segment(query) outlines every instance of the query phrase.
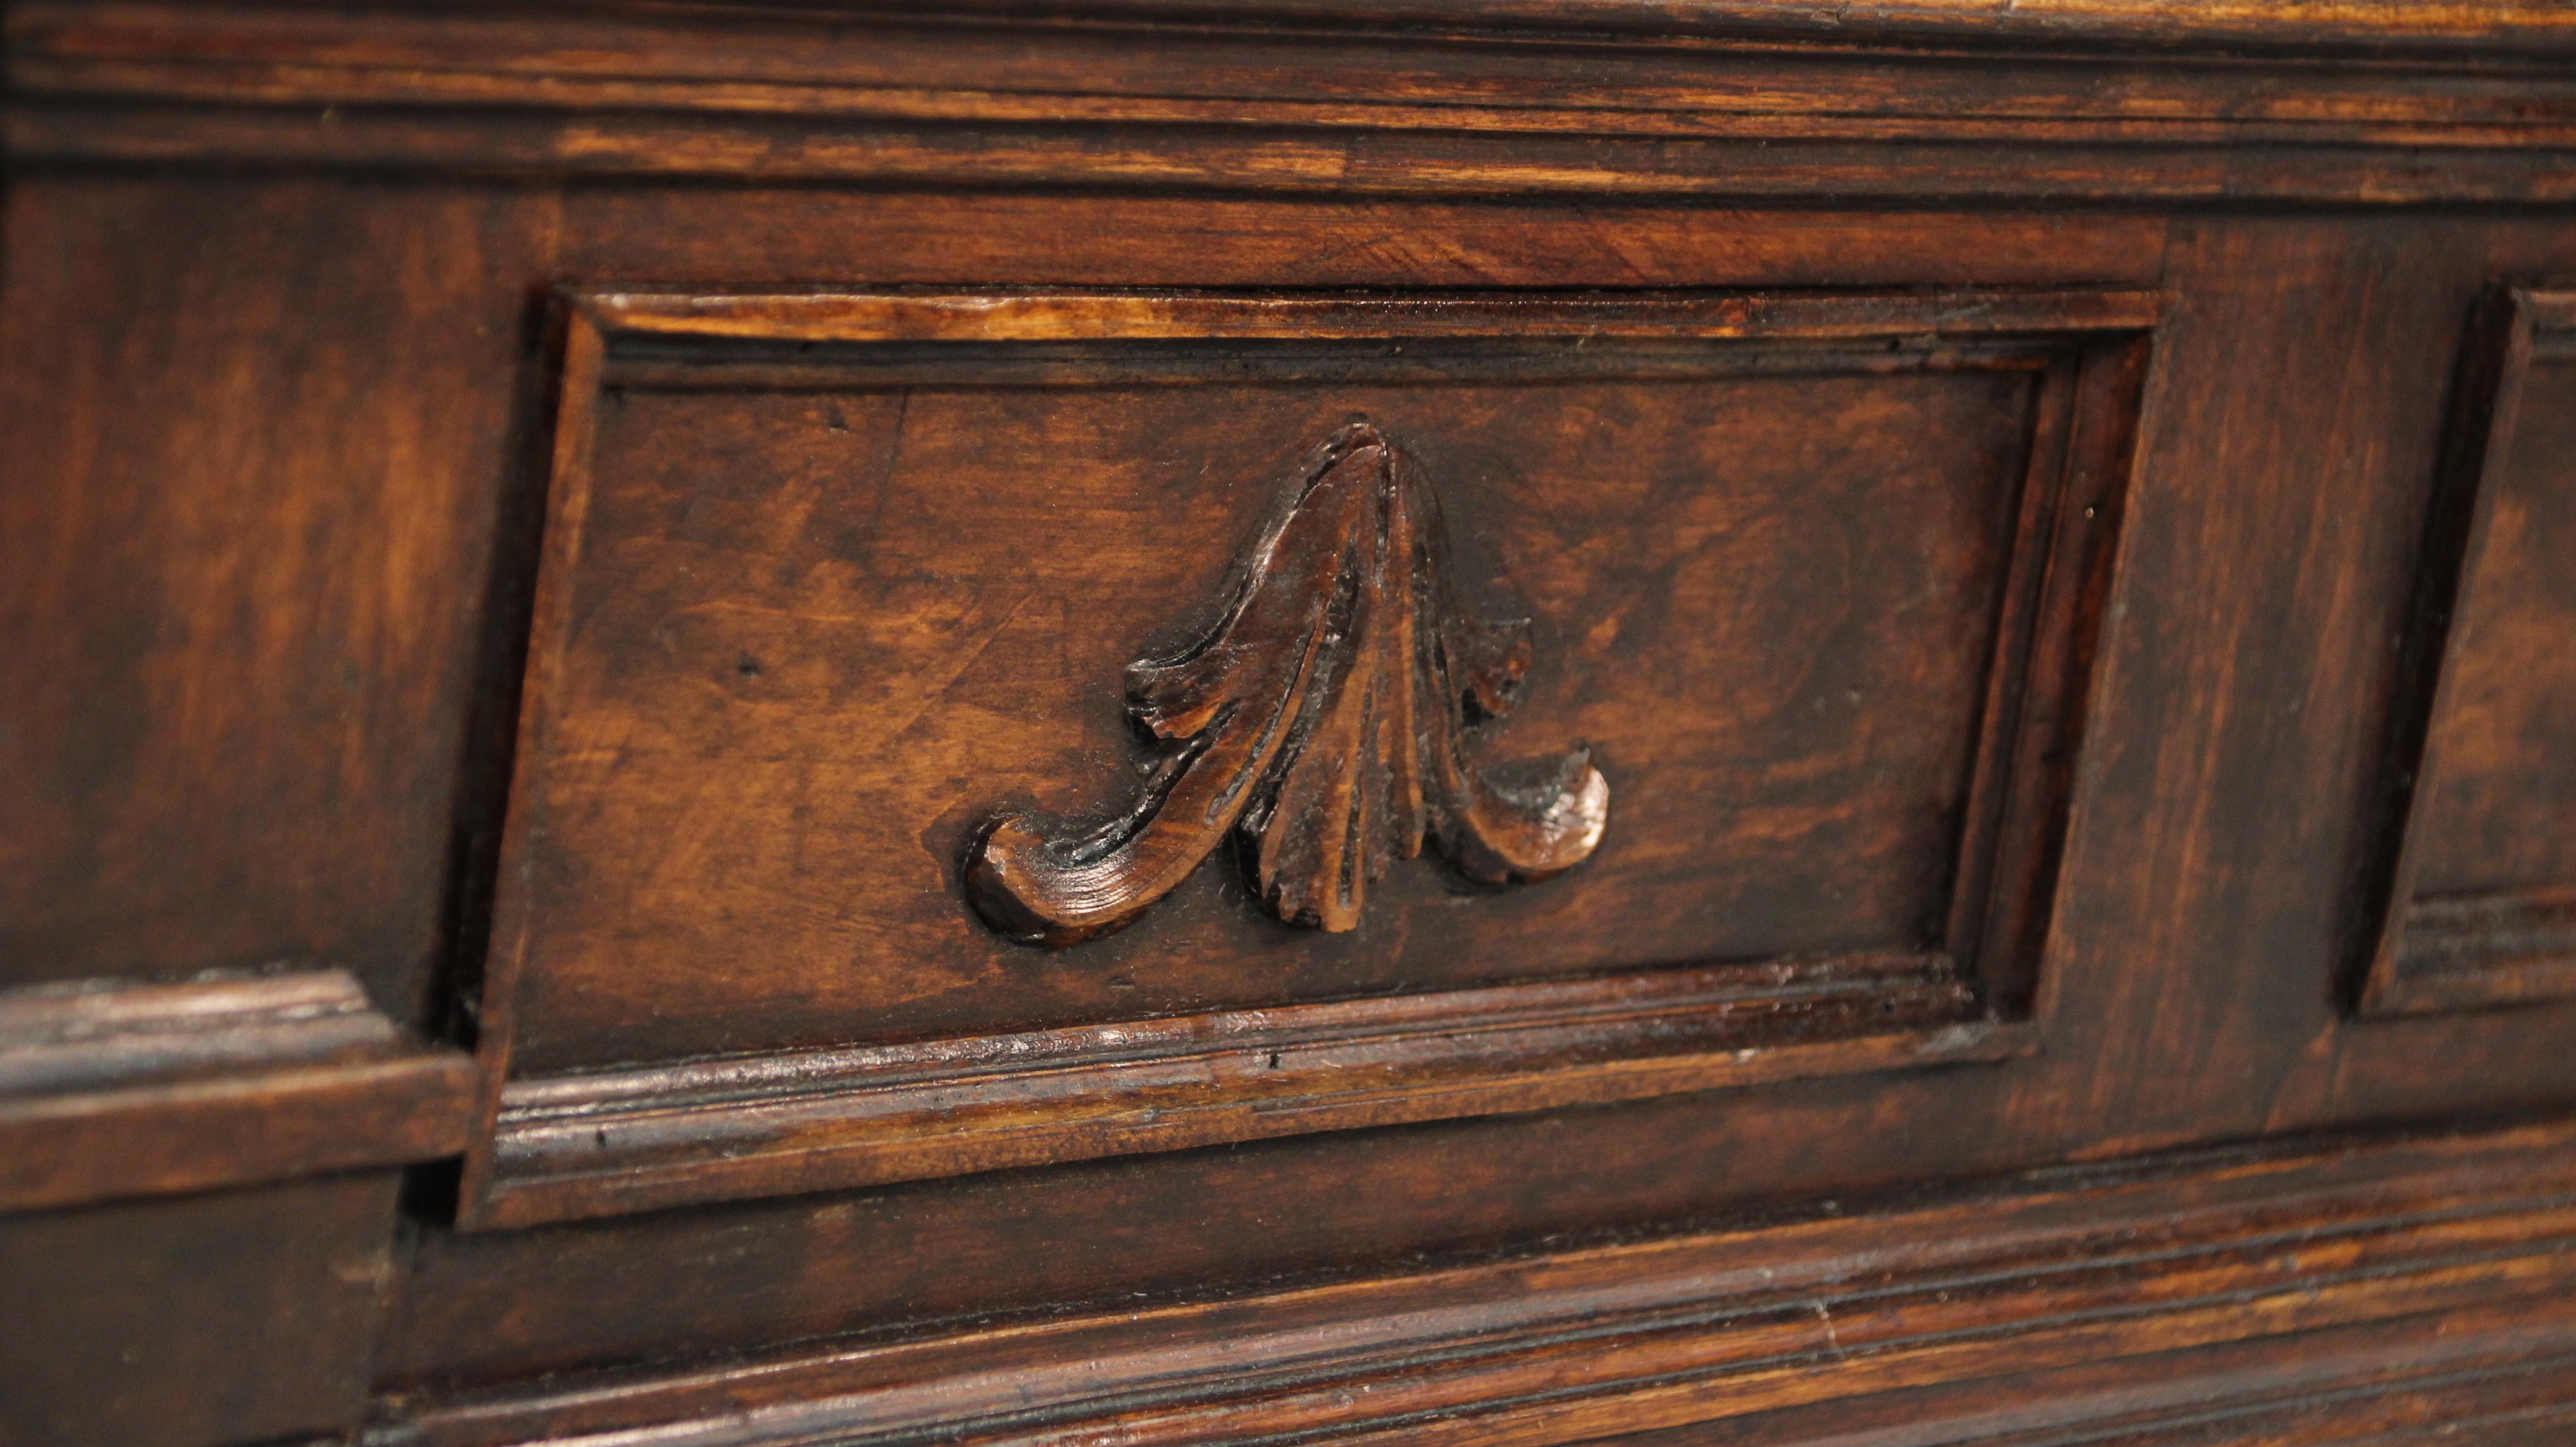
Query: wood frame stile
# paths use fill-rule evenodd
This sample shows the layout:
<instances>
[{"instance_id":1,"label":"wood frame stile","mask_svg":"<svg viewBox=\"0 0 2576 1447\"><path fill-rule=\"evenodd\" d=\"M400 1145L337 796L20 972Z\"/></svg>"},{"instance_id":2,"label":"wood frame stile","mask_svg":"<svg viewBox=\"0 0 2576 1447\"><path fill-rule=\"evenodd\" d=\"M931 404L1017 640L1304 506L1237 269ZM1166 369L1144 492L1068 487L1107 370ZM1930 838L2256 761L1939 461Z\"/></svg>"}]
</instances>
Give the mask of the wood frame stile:
<instances>
[{"instance_id":1,"label":"wood frame stile","mask_svg":"<svg viewBox=\"0 0 2576 1447\"><path fill-rule=\"evenodd\" d=\"M2524 384L2535 358L2576 356L2576 290L2500 287L2487 297L2469 332L2456 390L2449 437L2423 536L2415 602L2401 657L2395 721L2387 757L2379 852L2381 883L2373 893L2368 941L2353 1001L2362 1016L2400 1016L2576 997L2576 880L2460 897L2416 896L2427 785L2442 767L2437 728L2447 697L2444 663L2472 588L2519 418Z\"/></svg>"},{"instance_id":2,"label":"wood frame stile","mask_svg":"<svg viewBox=\"0 0 2576 1447\"><path fill-rule=\"evenodd\" d=\"M2030 1009L2069 791L2161 295L2149 292L1455 295L859 291L750 295L593 288L565 293L561 403L484 1006L485 1117L467 1159L459 1223L497 1227L1330 1130L1562 1107L1822 1075L2009 1059L2039 1048ZM1947 928L1937 951L1842 958L1672 964L1579 978L925 1042L729 1056L531 1079L509 1078L512 990L524 970L529 903L510 865L526 849L524 797L562 650L588 492L595 398L611 383L769 385L834 365L797 349L901 348L908 359L951 342L1101 348L1147 339L1365 347L1427 339L1474 348L1584 348L1585 365L1671 366L1872 368L2010 366L2034 373L2033 419Z\"/></svg>"}]
</instances>

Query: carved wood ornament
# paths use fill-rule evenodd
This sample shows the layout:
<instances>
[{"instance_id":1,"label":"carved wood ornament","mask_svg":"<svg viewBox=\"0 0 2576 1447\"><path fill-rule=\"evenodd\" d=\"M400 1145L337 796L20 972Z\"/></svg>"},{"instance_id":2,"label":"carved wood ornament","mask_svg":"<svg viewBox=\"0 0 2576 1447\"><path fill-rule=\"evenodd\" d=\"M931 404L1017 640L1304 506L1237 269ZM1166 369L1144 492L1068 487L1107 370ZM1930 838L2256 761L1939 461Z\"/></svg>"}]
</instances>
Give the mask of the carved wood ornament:
<instances>
[{"instance_id":1,"label":"carved wood ornament","mask_svg":"<svg viewBox=\"0 0 2576 1447\"><path fill-rule=\"evenodd\" d=\"M1259 895L1282 920L1342 932L1357 926L1368 886L1396 856L1417 857L1428 836L1468 877L1490 884L1543 879L1584 860L1606 827L1609 787L1584 750L1484 772L1465 759L1465 732L1508 710L1529 662L1528 622L1479 620L1459 609L1449 584L1444 526L1430 484L1376 427L1359 422L1338 433L1308 468L1289 505L1257 536L1216 627L1182 654L1134 662L1125 675L1131 713L1169 747L1138 801L1099 828L1052 830L1026 814L1001 816L980 835L963 869L969 899L994 928L1023 942L1066 945L1121 927L1186 879L1234 829Z\"/></svg>"}]
</instances>

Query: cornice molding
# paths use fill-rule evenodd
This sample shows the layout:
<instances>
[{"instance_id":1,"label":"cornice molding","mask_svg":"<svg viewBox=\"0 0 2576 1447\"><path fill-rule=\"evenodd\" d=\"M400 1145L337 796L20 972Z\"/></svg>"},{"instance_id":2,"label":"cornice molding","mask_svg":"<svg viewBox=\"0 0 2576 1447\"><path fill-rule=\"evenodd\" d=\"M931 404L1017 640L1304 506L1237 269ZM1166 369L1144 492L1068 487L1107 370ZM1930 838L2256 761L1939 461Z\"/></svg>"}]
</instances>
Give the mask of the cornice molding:
<instances>
[{"instance_id":1,"label":"cornice molding","mask_svg":"<svg viewBox=\"0 0 2576 1447\"><path fill-rule=\"evenodd\" d=\"M1158 0L942 14L771 6L484 7L200 5L42 0L8 12L6 147L20 161L188 162L489 172L1307 193L2359 201L2564 201L2576 186L2576 12L2541 6L2207 5L2084 0L2012 7L1947 0L1839 9L1787 4L1655 4L1576 0L1298 4L1224 13Z\"/></svg>"}]
</instances>

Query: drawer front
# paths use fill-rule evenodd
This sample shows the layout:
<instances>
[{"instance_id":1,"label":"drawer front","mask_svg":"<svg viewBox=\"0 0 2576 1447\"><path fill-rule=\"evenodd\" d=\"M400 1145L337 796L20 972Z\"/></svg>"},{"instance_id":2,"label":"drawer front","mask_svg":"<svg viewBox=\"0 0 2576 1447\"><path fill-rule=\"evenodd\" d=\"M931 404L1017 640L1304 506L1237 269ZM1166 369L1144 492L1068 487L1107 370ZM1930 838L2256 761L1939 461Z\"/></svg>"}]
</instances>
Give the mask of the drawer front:
<instances>
[{"instance_id":1,"label":"drawer front","mask_svg":"<svg viewBox=\"0 0 2576 1447\"><path fill-rule=\"evenodd\" d=\"M469 1170L467 1219L501 1223L1845 1072L2003 1058L2028 1050L2031 1000L2157 300L2141 293L1398 295L909 292L742 295L626 290L569 294L554 470L486 1000L486 1047L508 1084Z\"/></svg>"}]
</instances>

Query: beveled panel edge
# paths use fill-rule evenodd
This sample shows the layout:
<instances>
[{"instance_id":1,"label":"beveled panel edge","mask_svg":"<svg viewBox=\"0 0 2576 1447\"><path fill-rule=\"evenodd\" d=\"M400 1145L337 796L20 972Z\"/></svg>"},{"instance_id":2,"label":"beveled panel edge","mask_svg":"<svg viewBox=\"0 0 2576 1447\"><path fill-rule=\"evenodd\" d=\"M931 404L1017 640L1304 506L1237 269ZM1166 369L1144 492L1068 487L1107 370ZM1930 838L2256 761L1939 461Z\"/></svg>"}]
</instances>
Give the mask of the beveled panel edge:
<instances>
[{"instance_id":1,"label":"beveled panel edge","mask_svg":"<svg viewBox=\"0 0 2576 1447\"><path fill-rule=\"evenodd\" d=\"M1628 289L1588 293L1415 291L1399 293L1071 288L904 288L734 292L711 289L598 286L565 289L566 300L606 336L849 343L964 341L1056 342L1146 340L1604 339L1825 340L2135 331L2152 328L2172 303L2169 294L2152 288L1952 288L1930 293L1879 289L1745 292Z\"/></svg>"},{"instance_id":2,"label":"beveled panel edge","mask_svg":"<svg viewBox=\"0 0 2576 1447\"><path fill-rule=\"evenodd\" d=\"M0 1211L30 1210L250 1184L333 1171L407 1164L454 1155L469 1141L476 1085L473 1063L463 1052L421 1040L372 1007L358 983L342 970L319 970L168 983L50 985L0 992Z\"/></svg>"},{"instance_id":3,"label":"beveled panel edge","mask_svg":"<svg viewBox=\"0 0 2576 1447\"><path fill-rule=\"evenodd\" d=\"M2576 999L2576 924L2557 917L2575 913L2576 880L2489 896L2419 898L2414 889L2418 860L2415 844L2428 778L2441 766L2434 726L2443 711L2444 663L2458 607L2482 548L2497 474L2509 458L2524 379L2534 359L2561 356L2576 339L2576 288L2499 285L2482 298L2465 342L2434 496L2422 534L2415 591L2401 653L2365 907L2370 921L2349 1002L2356 1018L2371 1019ZM2554 919L2562 943L2535 943L2535 928L2546 934ZM2415 941L2418 929L2432 931L2432 940Z\"/></svg>"},{"instance_id":4,"label":"beveled panel edge","mask_svg":"<svg viewBox=\"0 0 2576 1447\"><path fill-rule=\"evenodd\" d=\"M1891 956L1659 971L850 1050L796 1052L518 1082L504 1088L489 1193L464 1224L503 1227L708 1201L791 1194L1317 1132L1550 1109L1826 1075L2011 1059L2037 1051L2034 1026L1991 1019L1942 956Z\"/></svg>"},{"instance_id":5,"label":"beveled panel edge","mask_svg":"<svg viewBox=\"0 0 2576 1447\"><path fill-rule=\"evenodd\" d=\"M2410 1012L2471 1008L2576 997L2576 885L2563 884L2468 895L2439 895L2413 899L2405 908L2387 1009Z\"/></svg>"},{"instance_id":6,"label":"beveled panel edge","mask_svg":"<svg viewBox=\"0 0 2576 1447\"><path fill-rule=\"evenodd\" d=\"M2471 1133L2204 1149L2110 1166L2064 1167L1782 1221L1197 1300L954 1326L905 1338L809 1343L700 1367L610 1371L385 1402L386 1441L426 1447L632 1440L739 1447L832 1441L1029 1444L1110 1439L1145 1447L1241 1440L1542 1447L1669 1427L1757 1429L1766 1443L2095 1441L2084 1429L2185 1425L2341 1390L2365 1403L2393 1382L2462 1380L2515 1363L2576 1375L2576 1128L2561 1122Z\"/></svg>"},{"instance_id":7,"label":"beveled panel edge","mask_svg":"<svg viewBox=\"0 0 2576 1447\"><path fill-rule=\"evenodd\" d=\"M2028 1009L2050 912L2102 603L2112 571L2155 327L2171 303L2165 292L2133 288L2035 288L1920 292L1336 293L957 288L727 292L709 288L565 287L558 291L566 322L560 413L516 757L542 722L588 500L592 397L616 378L621 341L1060 342L1175 339L1698 338L1750 345L1863 339L2041 339L2055 348L2034 397L1950 911L1962 941L1931 959L1957 996L1937 1018L1903 990L1882 996L1887 1014L1922 1028L1762 1050L1736 1038L1709 1057L1638 1054L1635 1047L1693 1023L1691 1008L1653 1028L1572 1024L1550 1039L1560 1055L1630 1050L1582 1082L1527 1055L1458 1079L1418 1053L1396 1060L1422 1073L1401 1091L1352 1097L1330 1073L1289 1087L1284 1101L1197 1079L1205 1062L1168 1050L1158 1065L1200 1091L1182 1115L1160 1104L1085 1104L1083 1092L1145 1075L1133 1061L1083 1061L1104 1074L1080 1086L987 1078L979 1088L933 1081L708 1101L690 1065L512 1080L508 1066L525 906L502 888L482 1012L485 1119L467 1159L457 1223L473 1230L716 1200L799 1193L1316 1131L1514 1112L1961 1059L2001 1061L2039 1050ZM1034 1120L998 1108L978 1141L958 1123L975 1090L1001 1087L1039 1100ZM1453 1024L1423 1022L1424 1039L1487 1026L1472 1014ZM966 1055L1011 1046L1018 1036L946 1042ZM506 817L501 862L517 857L522 812ZM1427 997L1474 1012L1475 990ZM1675 969L1601 975L1610 988ZM610 1106L641 1079L647 1104ZM1335 1042L1366 1054L1376 1041L1365 1033ZM895 1099L906 1090L939 1097L917 1109ZM1153 1032L1152 1022L1120 1022L1110 1033ZM604 1112L585 1127L562 1125L588 1108Z\"/></svg>"}]
</instances>

